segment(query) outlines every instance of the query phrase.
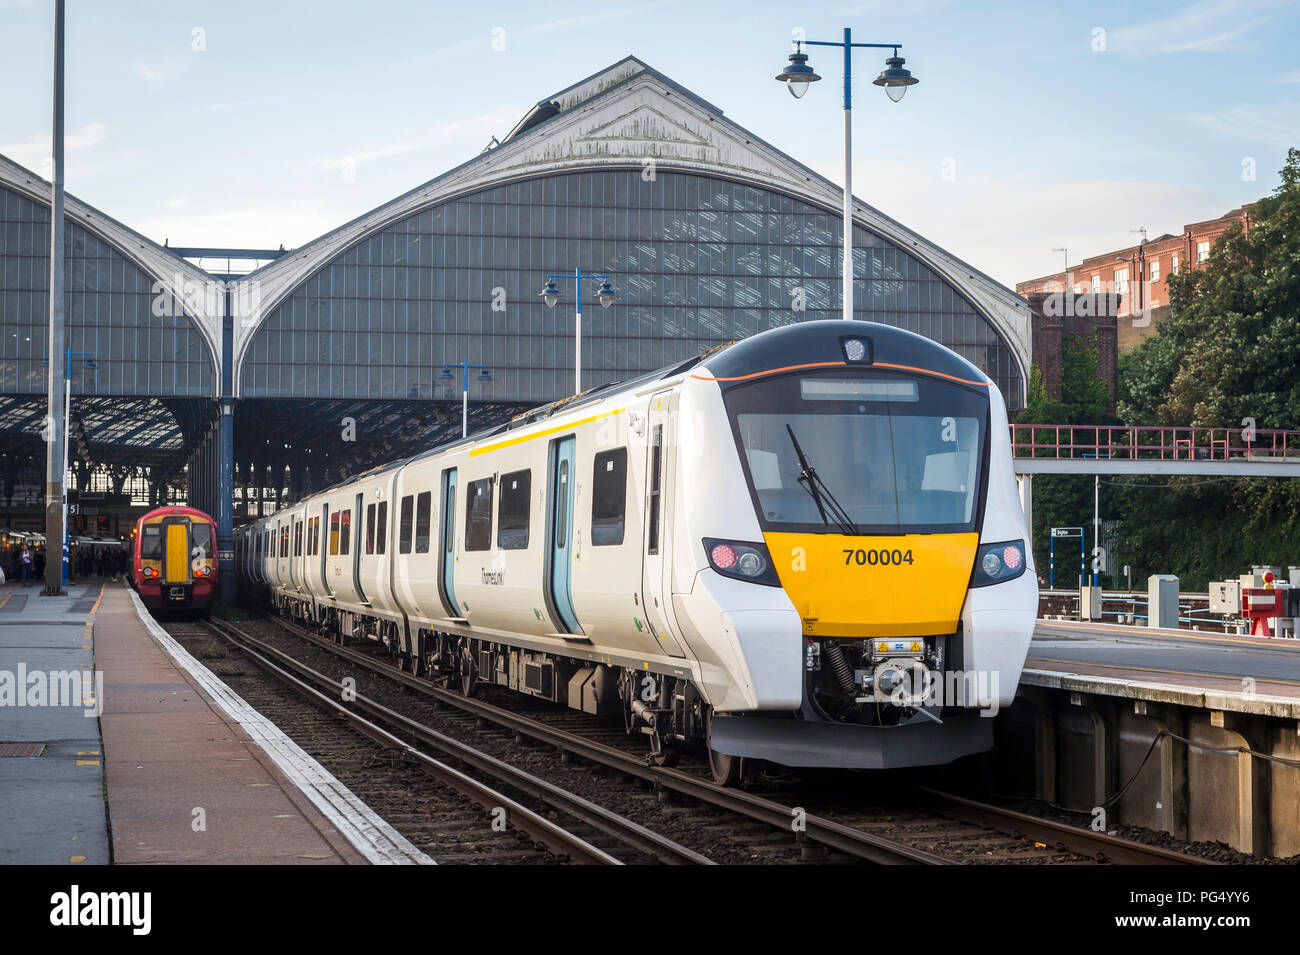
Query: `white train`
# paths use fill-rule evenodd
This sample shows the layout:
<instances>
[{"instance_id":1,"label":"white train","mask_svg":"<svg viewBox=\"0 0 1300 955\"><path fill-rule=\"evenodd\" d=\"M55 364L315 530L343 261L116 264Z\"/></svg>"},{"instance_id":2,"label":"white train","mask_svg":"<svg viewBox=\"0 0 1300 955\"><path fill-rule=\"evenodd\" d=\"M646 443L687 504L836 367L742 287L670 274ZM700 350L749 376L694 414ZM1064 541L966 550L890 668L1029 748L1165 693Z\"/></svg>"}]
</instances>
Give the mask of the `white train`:
<instances>
[{"instance_id":1,"label":"white train","mask_svg":"<svg viewBox=\"0 0 1300 955\"><path fill-rule=\"evenodd\" d=\"M646 734L654 760L671 764L685 745L703 740L715 778L733 782L743 757L797 766L880 768L943 763L992 746L991 714L1014 698L1037 611L1037 584L1015 483L1004 402L988 378L954 352L916 334L869 322L822 321L774 329L657 373L545 406L492 430L356 476L236 532L241 578L268 593L278 611L336 637L380 641L415 674L446 675L467 694L486 682L624 720L628 731Z\"/></svg>"}]
</instances>

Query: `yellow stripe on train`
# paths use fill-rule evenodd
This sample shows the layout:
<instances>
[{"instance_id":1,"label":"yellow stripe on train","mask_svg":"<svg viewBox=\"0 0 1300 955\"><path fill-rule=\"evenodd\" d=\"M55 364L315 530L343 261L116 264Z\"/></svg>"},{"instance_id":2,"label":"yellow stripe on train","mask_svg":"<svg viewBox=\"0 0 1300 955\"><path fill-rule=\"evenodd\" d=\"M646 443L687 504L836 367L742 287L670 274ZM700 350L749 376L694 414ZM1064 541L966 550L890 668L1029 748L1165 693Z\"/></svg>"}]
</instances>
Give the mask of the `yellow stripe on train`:
<instances>
[{"instance_id":1,"label":"yellow stripe on train","mask_svg":"<svg viewBox=\"0 0 1300 955\"><path fill-rule=\"evenodd\" d=\"M978 543L977 533L886 536L855 536L797 533L768 533L764 538L781 582L802 619L805 635L827 637L903 637L951 633L956 630L971 574Z\"/></svg>"}]
</instances>

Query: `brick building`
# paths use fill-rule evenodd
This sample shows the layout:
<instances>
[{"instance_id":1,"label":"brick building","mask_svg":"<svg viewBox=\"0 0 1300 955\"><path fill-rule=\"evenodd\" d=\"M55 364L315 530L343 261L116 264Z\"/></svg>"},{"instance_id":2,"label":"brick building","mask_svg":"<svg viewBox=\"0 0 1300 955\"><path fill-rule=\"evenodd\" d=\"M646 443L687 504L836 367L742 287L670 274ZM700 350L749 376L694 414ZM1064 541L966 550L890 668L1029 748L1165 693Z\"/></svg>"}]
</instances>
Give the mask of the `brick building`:
<instances>
[{"instance_id":1,"label":"brick building","mask_svg":"<svg viewBox=\"0 0 1300 955\"><path fill-rule=\"evenodd\" d=\"M1218 239L1236 222L1248 233L1252 205L1246 205L1215 219L1186 225L1180 234L1165 234L1129 247L1089 257L1070 267L1068 273L1059 273L1017 283L1016 292L1027 298L1036 293L1114 294L1120 297L1120 310L1115 317L1131 320L1117 323L1118 349L1125 352L1150 335L1168 313L1168 277L1186 267L1195 267L1206 260Z\"/></svg>"},{"instance_id":2,"label":"brick building","mask_svg":"<svg viewBox=\"0 0 1300 955\"><path fill-rule=\"evenodd\" d=\"M1118 392L1118 318L1125 304L1119 294L1063 293L1057 292L1030 292L1026 296L1031 308L1032 336L1032 366L1042 371L1045 390L1051 399L1058 401L1062 398L1063 356L1066 339L1072 339L1081 344L1095 345L1098 357L1097 375L1109 391L1113 413Z\"/></svg>"}]
</instances>

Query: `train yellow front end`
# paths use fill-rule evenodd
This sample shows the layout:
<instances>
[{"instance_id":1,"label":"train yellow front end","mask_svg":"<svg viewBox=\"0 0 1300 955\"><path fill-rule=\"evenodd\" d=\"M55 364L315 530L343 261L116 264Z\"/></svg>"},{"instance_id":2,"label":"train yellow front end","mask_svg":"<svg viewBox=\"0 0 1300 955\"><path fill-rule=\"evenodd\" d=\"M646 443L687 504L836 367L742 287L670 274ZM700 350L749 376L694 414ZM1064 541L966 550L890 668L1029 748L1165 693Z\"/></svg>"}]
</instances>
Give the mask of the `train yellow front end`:
<instances>
[{"instance_id":1,"label":"train yellow front end","mask_svg":"<svg viewBox=\"0 0 1300 955\"><path fill-rule=\"evenodd\" d=\"M990 380L961 357L918 335L866 323L807 323L742 342L704 364L683 396L683 446L736 449L684 460L684 481L699 492L685 517L702 549L701 572L678 600L689 631L707 632L709 615L720 612L727 643L704 662L726 672L714 697L710 745L725 756L769 759L786 765L879 768L942 763L992 746L992 715L1013 699L1032 633L1038 595L1006 437L1006 408Z\"/></svg>"}]
</instances>

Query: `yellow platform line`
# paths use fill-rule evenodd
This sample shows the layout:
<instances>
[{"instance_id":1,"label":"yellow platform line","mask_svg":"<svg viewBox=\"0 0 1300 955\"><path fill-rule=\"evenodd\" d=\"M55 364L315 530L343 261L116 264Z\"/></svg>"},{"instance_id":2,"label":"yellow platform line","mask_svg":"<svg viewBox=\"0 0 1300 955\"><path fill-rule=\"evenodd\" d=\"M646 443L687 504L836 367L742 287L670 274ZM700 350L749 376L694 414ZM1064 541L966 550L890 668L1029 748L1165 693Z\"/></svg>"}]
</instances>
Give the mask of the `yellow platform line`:
<instances>
[{"instance_id":1,"label":"yellow platform line","mask_svg":"<svg viewBox=\"0 0 1300 955\"><path fill-rule=\"evenodd\" d=\"M13 592L5 595L3 599L0 599L0 608L3 608L8 601L12 598Z\"/></svg>"},{"instance_id":2,"label":"yellow platform line","mask_svg":"<svg viewBox=\"0 0 1300 955\"><path fill-rule=\"evenodd\" d=\"M102 601L106 588L106 583L101 584L101 589L97 598L90 612L91 618L96 613Z\"/></svg>"}]
</instances>

